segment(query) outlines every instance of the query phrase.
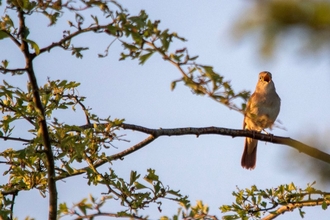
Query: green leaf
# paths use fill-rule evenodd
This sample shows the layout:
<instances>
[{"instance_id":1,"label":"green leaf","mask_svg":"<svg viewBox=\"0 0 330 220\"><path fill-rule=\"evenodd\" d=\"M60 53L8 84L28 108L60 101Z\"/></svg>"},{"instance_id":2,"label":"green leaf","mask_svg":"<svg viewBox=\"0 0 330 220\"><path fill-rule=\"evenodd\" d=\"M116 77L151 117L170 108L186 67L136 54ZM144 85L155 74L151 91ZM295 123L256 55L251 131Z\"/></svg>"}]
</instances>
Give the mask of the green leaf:
<instances>
[{"instance_id":1,"label":"green leaf","mask_svg":"<svg viewBox=\"0 0 330 220\"><path fill-rule=\"evenodd\" d=\"M140 190L138 189L142 189L149 188L144 185L138 182L135 182L134 184L136 188L136 189Z\"/></svg>"},{"instance_id":2,"label":"green leaf","mask_svg":"<svg viewBox=\"0 0 330 220\"><path fill-rule=\"evenodd\" d=\"M139 173L138 175L136 171L131 171L130 178L130 185L134 185L132 184L136 182L136 180L140 177Z\"/></svg>"},{"instance_id":3,"label":"green leaf","mask_svg":"<svg viewBox=\"0 0 330 220\"><path fill-rule=\"evenodd\" d=\"M140 62L138 63L142 65L146 62L147 59L151 57L151 55L155 52L150 52L148 53L147 53L143 55L142 54L139 58Z\"/></svg>"},{"instance_id":4,"label":"green leaf","mask_svg":"<svg viewBox=\"0 0 330 220\"><path fill-rule=\"evenodd\" d=\"M8 37L9 35L4 31L0 30L0 40Z\"/></svg>"},{"instance_id":5,"label":"green leaf","mask_svg":"<svg viewBox=\"0 0 330 220\"><path fill-rule=\"evenodd\" d=\"M152 184L154 180L155 181L158 181L159 179L158 175L155 174L155 170L153 169L148 169L147 171L150 173L143 178L148 182Z\"/></svg>"},{"instance_id":6,"label":"green leaf","mask_svg":"<svg viewBox=\"0 0 330 220\"><path fill-rule=\"evenodd\" d=\"M66 204L67 203L60 203L59 206L59 212L63 214L65 214L69 213L69 210Z\"/></svg>"},{"instance_id":7,"label":"green leaf","mask_svg":"<svg viewBox=\"0 0 330 220\"><path fill-rule=\"evenodd\" d=\"M325 210L326 210L328 206L326 202L327 201L323 201L322 205L322 209Z\"/></svg>"},{"instance_id":8,"label":"green leaf","mask_svg":"<svg viewBox=\"0 0 330 220\"><path fill-rule=\"evenodd\" d=\"M264 200L263 202L260 203L261 206L265 208L266 208L267 204Z\"/></svg>"},{"instance_id":9,"label":"green leaf","mask_svg":"<svg viewBox=\"0 0 330 220\"><path fill-rule=\"evenodd\" d=\"M65 165L65 168L70 175L73 173L74 173L74 171L68 164L67 162Z\"/></svg>"},{"instance_id":10,"label":"green leaf","mask_svg":"<svg viewBox=\"0 0 330 220\"><path fill-rule=\"evenodd\" d=\"M183 196L179 193L180 191L179 189L178 191L172 190L168 190L167 193L180 197L181 197Z\"/></svg>"},{"instance_id":11,"label":"green leaf","mask_svg":"<svg viewBox=\"0 0 330 220\"><path fill-rule=\"evenodd\" d=\"M7 68L8 64L9 64L8 60L2 60L2 64L4 68Z\"/></svg>"},{"instance_id":12,"label":"green leaf","mask_svg":"<svg viewBox=\"0 0 330 220\"><path fill-rule=\"evenodd\" d=\"M117 31L120 29L117 27L112 25L108 25L107 27L107 31L105 31L109 34L116 36L117 35Z\"/></svg>"},{"instance_id":13,"label":"green leaf","mask_svg":"<svg viewBox=\"0 0 330 220\"><path fill-rule=\"evenodd\" d=\"M176 85L176 81L172 81L171 86L171 90L173 91L175 89Z\"/></svg>"},{"instance_id":14,"label":"green leaf","mask_svg":"<svg viewBox=\"0 0 330 220\"><path fill-rule=\"evenodd\" d=\"M28 39L25 39L26 42L30 44L31 48L33 48L37 56L40 52L39 46L33 41Z\"/></svg>"}]
</instances>

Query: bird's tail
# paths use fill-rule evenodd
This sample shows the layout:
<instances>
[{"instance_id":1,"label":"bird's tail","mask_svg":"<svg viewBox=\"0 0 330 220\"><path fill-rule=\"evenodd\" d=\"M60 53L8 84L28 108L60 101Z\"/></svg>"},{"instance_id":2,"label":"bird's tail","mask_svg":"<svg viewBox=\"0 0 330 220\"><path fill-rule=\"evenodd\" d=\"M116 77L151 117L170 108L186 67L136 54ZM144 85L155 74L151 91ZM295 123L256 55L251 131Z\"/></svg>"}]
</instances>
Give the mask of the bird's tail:
<instances>
[{"instance_id":1,"label":"bird's tail","mask_svg":"<svg viewBox=\"0 0 330 220\"><path fill-rule=\"evenodd\" d=\"M250 138L246 138L245 140L245 144L244 151L242 156L241 163L242 167L248 169L254 169L256 165L257 147L258 141L254 139Z\"/></svg>"}]
</instances>

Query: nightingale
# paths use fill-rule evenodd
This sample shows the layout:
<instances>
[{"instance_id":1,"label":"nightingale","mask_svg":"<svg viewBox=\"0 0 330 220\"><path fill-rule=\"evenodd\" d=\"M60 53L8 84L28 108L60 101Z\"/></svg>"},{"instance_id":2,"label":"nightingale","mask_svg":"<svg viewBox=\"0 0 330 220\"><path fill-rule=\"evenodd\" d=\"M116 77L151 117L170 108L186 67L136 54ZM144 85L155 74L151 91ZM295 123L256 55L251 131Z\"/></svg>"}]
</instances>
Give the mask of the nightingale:
<instances>
[{"instance_id":1,"label":"nightingale","mask_svg":"<svg viewBox=\"0 0 330 220\"><path fill-rule=\"evenodd\" d=\"M244 115L243 129L249 130L253 130L259 132L267 128L271 128L275 121L279 113L280 109L281 100L276 91L274 83L272 79L272 75L269 71L264 71L259 74L259 79L254 92L250 98L247 104ZM251 138L245 138L245 143L244 150L241 161L242 168L253 170L256 165L257 149L258 140Z\"/></svg>"}]
</instances>

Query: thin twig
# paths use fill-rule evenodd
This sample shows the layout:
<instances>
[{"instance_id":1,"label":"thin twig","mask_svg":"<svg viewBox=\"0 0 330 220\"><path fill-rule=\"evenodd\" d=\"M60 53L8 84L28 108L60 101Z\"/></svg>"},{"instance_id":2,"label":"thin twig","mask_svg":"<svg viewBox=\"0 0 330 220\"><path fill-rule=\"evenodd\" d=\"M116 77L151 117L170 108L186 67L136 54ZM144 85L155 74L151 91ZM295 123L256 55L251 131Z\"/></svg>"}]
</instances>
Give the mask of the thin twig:
<instances>
[{"instance_id":1,"label":"thin twig","mask_svg":"<svg viewBox=\"0 0 330 220\"><path fill-rule=\"evenodd\" d=\"M21 44L11 33L4 29L1 29L1 31L5 32L14 43L20 48L21 46Z\"/></svg>"},{"instance_id":2,"label":"thin twig","mask_svg":"<svg viewBox=\"0 0 330 220\"><path fill-rule=\"evenodd\" d=\"M0 72L5 73L3 74L10 72L10 73L23 72L28 71L26 70L28 69L24 68L11 69L0 67Z\"/></svg>"},{"instance_id":3,"label":"thin twig","mask_svg":"<svg viewBox=\"0 0 330 220\"><path fill-rule=\"evenodd\" d=\"M75 218L75 220L84 219L94 219L95 217L102 216L111 217L120 218L124 218L137 219L144 220L148 218L144 218L140 216L134 215L134 214L130 216L127 216L119 215L115 213L98 212L98 213L86 215L80 216Z\"/></svg>"},{"instance_id":4,"label":"thin twig","mask_svg":"<svg viewBox=\"0 0 330 220\"><path fill-rule=\"evenodd\" d=\"M108 159L101 159L97 161L93 164L94 168L97 168L110 161L116 160L119 159L123 159L123 157L128 155L142 148L150 143L154 140L157 139L151 135L150 136L139 143L121 152L108 157L106 158ZM89 166L76 170L75 171L75 172L71 174L67 173L57 177L55 181L59 180L64 179L68 177L79 175L87 172L88 169L90 169L90 166Z\"/></svg>"},{"instance_id":5,"label":"thin twig","mask_svg":"<svg viewBox=\"0 0 330 220\"><path fill-rule=\"evenodd\" d=\"M17 113L19 113L22 117L23 118L28 121L28 122L34 126L35 126L35 124L33 120L32 121L31 117L28 117L26 116L22 113L13 108L13 107L3 104L3 103L0 99L0 105L2 108L6 108L12 112Z\"/></svg>"},{"instance_id":6,"label":"thin twig","mask_svg":"<svg viewBox=\"0 0 330 220\"><path fill-rule=\"evenodd\" d=\"M12 198L10 210L11 210L10 216L10 220L14 219L13 218L13 214L14 212L13 211L15 202L16 194L12 194Z\"/></svg>"},{"instance_id":7,"label":"thin twig","mask_svg":"<svg viewBox=\"0 0 330 220\"><path fill-rule=\"evenodd\" d=\"M87 123L88 124L90 125L91 124L88 114L88 110L85 106L78 98L78 96L72 95L63 95L63 97L66 97L70 99L74 99L75 102L80 105L82 109L84 112Z\"/></svg>"},{"instance_id":8,"label":"thin twig","mask_svg":"<svg viewBox=\"0 0 330 220\"><path fill-rule=\"evenodd\" d=\"M48 51L48 52L55 47L61 47L62 44L83 33L100 30L102 29L106 29L109 25L112 25L112 23L110 23L106 25L99 25L92 27L90 27L78 30L77 31L73 33L68 35L59 41L58 42L54 42L50 45L41 49L40 48L39 54L41 54ZM32 54L33 58L36 57L36 53Z\"/></svg>"},{"instance_id":9,"label":"thin twig","mask_svg":"<svg viewBox=\"0 0 330 220\"><path fill-rule=\"evenodd\" d=\"M12 137L4 136L0 136L0 139L4 139L4 141L10 140L15 141L19 141L28 143L32 142L32 140L20 138Z\"/></svg>"}]
</instances>

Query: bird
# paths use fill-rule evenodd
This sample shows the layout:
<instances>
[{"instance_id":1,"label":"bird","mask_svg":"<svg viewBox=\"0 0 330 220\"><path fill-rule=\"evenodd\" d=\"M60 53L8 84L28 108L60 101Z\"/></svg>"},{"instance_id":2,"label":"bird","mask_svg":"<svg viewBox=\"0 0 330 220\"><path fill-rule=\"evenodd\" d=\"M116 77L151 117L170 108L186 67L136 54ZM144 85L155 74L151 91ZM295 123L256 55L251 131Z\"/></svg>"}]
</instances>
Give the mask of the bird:
<instances>
[{"instance_id":1,"label":"bird","mask_svg":"<svg viewBox=\"0 0 330 220\"><path fill-rule=\"evenodd\" d=\"M243 129L247 130L251 130L259 132L267 128L271 129L280 111L281 100L276 92L275 85L272 79L272 74L267 71L263 71L259 73L259 78L254 92L247 103L246 108L244 114ZM258 140L251 138L246 137L244 149L241 161L241 166L246 169L252 170L256 167L257 152L257 148Z\"/></svg>"}]
</instances>

